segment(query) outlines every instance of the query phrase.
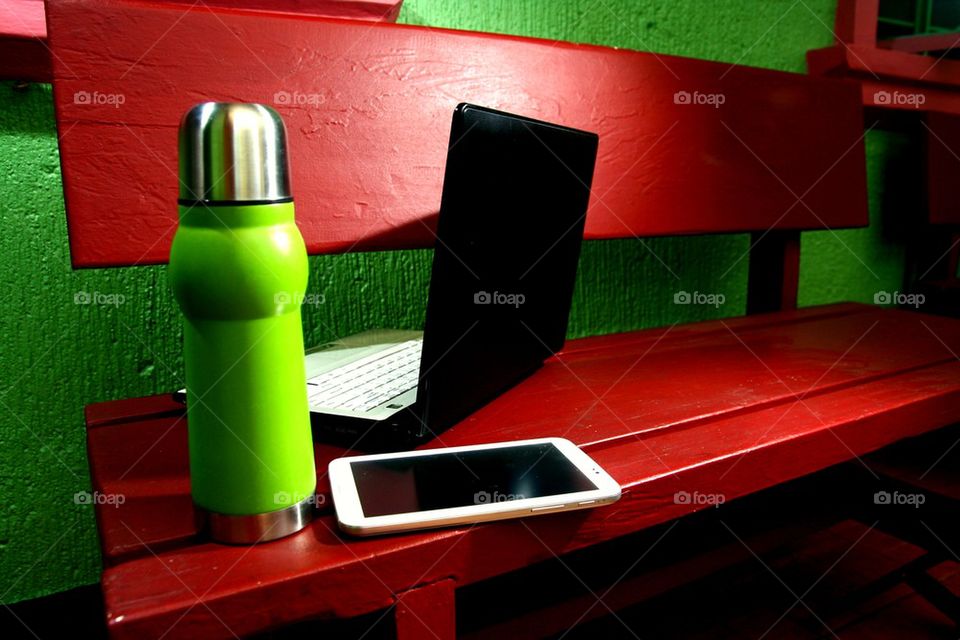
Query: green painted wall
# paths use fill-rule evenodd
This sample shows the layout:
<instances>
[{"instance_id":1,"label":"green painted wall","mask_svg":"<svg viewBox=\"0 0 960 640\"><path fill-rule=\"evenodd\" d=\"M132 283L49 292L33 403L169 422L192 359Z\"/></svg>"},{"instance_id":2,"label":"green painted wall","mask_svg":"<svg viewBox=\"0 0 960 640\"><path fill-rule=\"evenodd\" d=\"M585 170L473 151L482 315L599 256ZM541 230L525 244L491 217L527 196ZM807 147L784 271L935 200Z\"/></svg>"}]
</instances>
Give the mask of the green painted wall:
<instances>
[{"instance_id":1,"label":"green painted wall","mask_svg":"<svg viewBox=\"0 0 960 640\"><path fill-rule=\"evenodd\" d=\"M162 266L73 272L70 267L50 88L39 84L18 90L10 83L0 83L0 198L4 233L0 234L0 404L0 602L14 602L98 580L100 563L92 507L74 504L74 493L89 489L82 411L87 403L173 390L181 376L179 321ZM400 18L404 22L596 43L803 72L805 50L830 44L835 0L780 1L686 0L407 0ZM573 337L711 317L743 314L745 301L746 262L736 262L749 247L746 236L590 242L584 248L570 328ZM429 251L313 257L310 291L324 293L326 303L305 309L306 340L316 342L375 326L415 328L422 322L428 281ZM871 301L875 290L899 288L903 263L903 247L887 239L883 223L864 230L807 233L803 239L801 302L811 304L841 300ZM896 182L886 169L909 142L897 136L872 131L867 137L872 216L888 209ZM728 302L721 308L673 305L673 293L680 290L725 293ZM122 305L75 304L76 295L82 293L123 296Z\"/></svg>"}]
</instances>

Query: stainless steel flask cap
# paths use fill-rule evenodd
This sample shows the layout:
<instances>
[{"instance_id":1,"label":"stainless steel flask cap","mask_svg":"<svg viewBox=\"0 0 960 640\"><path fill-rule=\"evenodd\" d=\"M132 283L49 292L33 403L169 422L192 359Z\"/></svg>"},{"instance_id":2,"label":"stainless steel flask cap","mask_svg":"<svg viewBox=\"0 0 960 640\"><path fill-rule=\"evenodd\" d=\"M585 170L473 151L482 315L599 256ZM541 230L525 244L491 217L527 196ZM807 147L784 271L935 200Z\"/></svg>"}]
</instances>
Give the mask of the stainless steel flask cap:
<instances>
[{"instance_id":1,"label":"stainless steel flask cap","mask_svg":"<svg viewBox=\"0 0 960 640\"><path fill-rule=\"evenodd\" d=\"M180 200L184 203L206 202L215 203L260 203L289 201L291 196L284 124L279 115L270 107L259 104L205 102L192 107L183 117L179 131L179 160Z\"/></svg>"}]
</instances>

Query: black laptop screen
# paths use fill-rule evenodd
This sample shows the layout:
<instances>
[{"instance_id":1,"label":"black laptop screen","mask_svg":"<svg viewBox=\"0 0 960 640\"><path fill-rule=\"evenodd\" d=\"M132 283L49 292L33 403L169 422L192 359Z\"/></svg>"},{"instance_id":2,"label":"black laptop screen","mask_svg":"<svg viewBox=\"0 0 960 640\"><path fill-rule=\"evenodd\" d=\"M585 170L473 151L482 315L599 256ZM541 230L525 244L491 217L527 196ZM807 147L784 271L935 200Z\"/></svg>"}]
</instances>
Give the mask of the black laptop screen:
<instances>
[{"instance_id":1,"label":"black laptop screen","mask_svg":"<svg viewBox=\"0 0 960 640\"><path fill-rule=\"evenodd\" d=\"M422 369L424 376L418 396L423 402L423 417L431 431L445 429L541 366L543 360L562 347L566 331L598 143L597 135L463 104L454 116L446 168L424 337Z\"/></svg>"}]
</instances>

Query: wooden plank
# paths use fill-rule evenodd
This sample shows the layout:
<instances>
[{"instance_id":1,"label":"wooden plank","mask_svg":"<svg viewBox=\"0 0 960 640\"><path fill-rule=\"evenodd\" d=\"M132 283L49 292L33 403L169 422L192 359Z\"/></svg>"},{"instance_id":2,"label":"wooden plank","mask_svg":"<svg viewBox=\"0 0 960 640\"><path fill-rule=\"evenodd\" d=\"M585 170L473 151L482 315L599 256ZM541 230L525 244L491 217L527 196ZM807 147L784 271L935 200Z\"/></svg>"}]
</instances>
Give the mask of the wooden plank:
<instances>
[{"instance_id":1,"label":"wooden plank","mask_svg":"<svg viewBox=\"0 0 960 640\"><path fill-rule=\"evenodd\" d=\"M525 520L365 540L351 540L336 532L333 515L324 515L301 534L250 549L200 542L162 548L107 568L103 580L109 623L114 637L144 637L169 630L168 637L229 636L223 622L240 635L307 618L347 617L389 606L398 592L447 578L466 584L661 523L709 506L693 497L721 495L728 501L859 456L886 445L960 420L960 364L950 352L960 350L960 321L893 310L866 308L854 313L728 330L725 341L714 334L694 334L675 340L665 335L653 349L619 340L609 353L595 347L553 360L540 373L440 437L448 445L564 433L590 452L624 487L624 497L612 507ZM150 437L137 444L103 451L103 442L90 448L98 486L117 486L113 480ZM138 484L181 475L186 461L150 453L128 476L127 488L136 493ZM148 505L132 500L113 512L120 523ZM91 438L113 432L116 445L122 425L109 425L89 431ZM155 433L164 423L135 425L130 435ZM333 451L317 451L318 467L323 468ZM156 532L142 531L141 538L150 545ZM548 417L532 407L552 406ZM474 549L496 550L478 556Z\"/></svg>"},{"instance_id":2,"label":"wooden plank","mask_svg":"<svg viewBox=\"0 0 960 640\"><path fill-rule=\"evenodd\" d=\"M124 494L125 502L121 507L102 510L99 514L101 549L105 564L113 565L147 553L144 546L164 547L187 544L194 539L198 531L192 516L183 510L190 505L189 485L184 479L188 473L186 425L181 407L165 395L96 404L88 407L88 448L94 489L105 494ZM561 362L597 360L602 362L611 353L641 354L656 346L674 345L696 350L716 340L730 340L730 332L783 331L786 325L815 323L875 311L864 305L846 304L804 309L790 313L737 318L686 325L664 330L656 329L569 341L560 359L550 367L563 374ZM326 466L330 460L348 453L339 447L318 443L315 447L321 512L330 512L329 482L326 477ZM576 400L576 406L595 402L595 398L571 374L566 381L566 388L586 398ZM495 423L502 418L493 413L488 419ZM708 416L711 409L706 407L700 415ZM526 390L513 392L521 399ZM445 433L440 442L446 442L451 435ZM492 442L497 435L482 436ZM507 402L508 395L497 402ZM598 396L606 389L597 389ZM817 328L806 330L815 334Z\"/></svg>"},{"instance_id":3,"label":"wooden plank","mask_svg":"<svg viewBox=\"0 0 960 640\"><path fill-rule=\"evenodd\" d=\"M466 444L476 437L492 441L544 436L566 431L580 446L598 446L629 434L702 425L721 416L787 403L801 393L810 395L867 383L955 359L940 339L952 345L958 328L952 320L899 311L875 309L867 313L743 330L732 327L728 332L672 339L669 333L658 343L619 344L611 350L565 355L547 361L541 371L443 434L429 446Z\"/></svg>"},{"instance_id":4,"label":"wooden plank","mask_svg":"<svg viewBox=\"0 0 960 640\"><path fill-rule=\"evenodd\" d=\"M99 514L101 552L105 564L113 565L147 553L143 545L159 548L188 544L194 540L198 531L192 516L184 511L190 504L189 484L181 480L188 472L186 447L187 435L182 407L165 395L95 404L87 407L88 449L94 489L106 494L123 494L127 502L124 508L102 510ZM693 350L716 339L729 339L731 330L741 333L795 324L815 323L830 319L871 312L873 308L863 305L846 304L802 309L795 312L696 323L664 330L659 329L572 340L566 346L561 358L606 357L610 352L642 353L669 337L669 344ZM330 512L329 482L326 477L326 465L331 459L348 453L338 447L317 443L315 451L321 512Z\"/></svg>"},{"instance_id":5,"label":"wooden plank","mask_svg":"<svg viewBox=\"0 0 960 640\"><path fill-rule=\"evenodd\" d=\"M810 75L856 80L860 84L863 105L872 109L895 110L903 112L938 112L948 114L960 114L960 92L956 91L960 83L960 62L888 49L835 46L806 52ZM867 110L867 122L872 125L877 119Z\"/></svg>"},{"instance_id":6,"label":"wooden plank","mask_svg":"<svg viewBox=\"0 0 960 640\"><path fill-rule=\"evenodd\" d=\"M960 43L960 33L934 33L901 37L878 41L877 47L913 53L930 52L940 52L955 49Z\"/></svg>"},{"instance_id":7,"label":"wooden plank","mask_svg":"<svg viewBox=\"0 0 960 640\"><path fill-rule=\"evenodd\" d=\"M190 489L186 422L183 416L132 419L126 423L99 427L88 431L88 456L91 461L91 476L94 489L103 494L124 496L123 506L98 511L101 551L105 565L113 565L147 553L146 545L153 549L180 547L195 541L198 531L192 508ZM316 442L314 455L318 461L318 510L322 513L331 513L330 484L326 474L326 465L330 460L348 453L341 448Z\"/></svg>"},{"instance_id":8,"label":"wooden plank","mask_svg":"<svg viewBox=\"0 0 960 640\"><path fill-rule=\"evenodd\" d=\"M50 51L46 43L47 36L44 0L5 0L0 5L0 79L24 80L38 82L52 82L53 76ZM403 0L263 0L245 3L241 6L234 0L208 0L202 4L242 12L300 16L308 15L394 22L400 11ZM162 0L167 3L191 6L198 4L193 0Z\"/></svg>"},{"instance_id":9,"label":"wooden plank","mask_svg":"<svg viewBox=\"0 0 960 640\"><path fill-rule=\"evenodd\" d=\"M45 21L44 4L43 0L6 0L0 7L0 37L10 37L39 40L44 40L47 34Z\"/></svg>"},{"instance_id":10,"label":"wooden plank","mask_svg":"<svg viewBox=\"0 0 960 640\"><path fill-rule=\"evenodd\" d=\"M51 82L53 76L50 52L45 43L47 37L43 0L6 0L0 4L0 79L21 80L39 82Z\"/></svg>"},{"instance_id":11,"label":"wooden plank","mask_svg":"<svg viewBox=\"0 0 960 640\"><path fill-rule=\"evenodd\" d=\"M183 404L174 400L171 393L145 398L136 398L97 403L85 406L85 418L87 427L91 428L120 422L128 423L135 418L157 417L182 414L184 410Z\"/></svg>"},{"instance_id":12,"label":"wooden plank","mask_svg":"<svg viewBox=\"0 0 960 640\"><path fill-rule=\"evenodd\" d=\"M398 640L411 640L425 638L434 638L438 640L453 640L456 636L455 602L454 595L456 583L450 579L445 579L427 585L415 587L398 595L395 607L396 633Z\"/></svg>"},{"instance_id":13,"label":"wooden plank","mask_svg":"<svg viewBox=\"0 0 960 640\"><path fill-rule=\"evenodd\" d=\"M425 446L430 447L554 435L562 431L579 444L589 446L620 438L630 426L636 433L679 426L690 427L710 421L719 415L787 401L796 393L816 393L905 371L951 357L935 337L916 322L912 313L877 314L877 309L863 305L840 305L799 311L794 315L756 316L677 327L669 331L653 330L573 341L560 356L547 362L543 370ZM104 493L122 493L128 498L124 507L104 510L100 526L104 558L109 564L144 551L141 545L192 539L197 530L191 518L172 518L168 515L190 499L187 484L158 492L153 486L187 474L185 422L177 415L132 420L92 429L88 435L94 488ZM346 453L342 448L317 444L318 489L328 502L327 462ZM917 329L922 330L911 350L890 350L886 346ZM702 372L702 351L719 354L726 359ZM133 517L138 524L138 538L125 528ZM834 359L856 343L844 362L833 364ZM144 485L135 480L131 468L142 470ZM792 364L797 361L808 363L805 373ZM541 406L555 406L556 410L544 414ZM750 349L764 358L763 362L751 356ZM777 347L782 343L796 345L791 348ZM933 319L934 330L942 326Z\"/></svg>"},{"instance_id":14,"label":"wooden plank","mask_svg":"<svg viewBox=\"0 0 960 640\"><path fill-rule=\"evenodd\" d=\"M716 320L712 320L670 327L653 328L645 330L593 336L567 341L561 353L565 355L587 351L620 349L627 345L637 345L642 344L648 347L661 340L668 333L675 339L727 334L732 329L736 331L771 327L790 323L815 322L824 319L872 312L875 308L857 303L839 303L824 306L810 307L768 314L761 314Z\"/></svg>"},{"instance_id":15,"label":"wooden plank","mask_svg":"<svg viewBox=\"0 0 960 640\"><path fill-rule=\"evenodd\" d=\"M894 50L868 46L850 45L845 47L836 46L813 50L807 52L808 67L813 75L837 74L846 72L888 81L924 82L922 86L902 87L904 91L911 90L922 91L928 86L940 85L946 88L955 88L960 85L960 61L920 55Z\"/></svg>"},{"instance_id":16,"label":"wooden plank","mask_svg":"<svg viewBox=\"0 0 960 640\"><path fill-rule=\"evenodd\" d=\"M644 470L645 479L627 483L625 495L617 505L603 509L459 529L359 541L346 540L336 533L332 516L323 516L307 531L286 540L246 549L205 543L131 561L105 571L103 580L110 626L115 638L151 636L170 628L169 637L225 637L222 620L239 634L305 618L348 617L390 605L394 593L416 583L454 576L459 584L466 584L676 518L694 509L676 501L678 491L711 496L719 492L728 500L851 458L851 451L865 453L912 434L942 426L942 420L956 420L960 388L944 393L944 380L960 377L960 366L952 364L941 369L882 382L869 396L878 412L865 418L858 388L809 399L810 409L830 417L828 427L797 410L799 429L773 410L758 412L752 420L728 420L722 428L686 438L675 434L662 440L624 441L623 446L591 452L621 480L630 471ZM700 443L721 443L730 438L748 454L730 472L733 449L691 456ZM758 431L776 425L769 442L757 443ZM674 474L656 471L661 461L677 470ZM901 410L888 411L883 399L891 399ZM496 549L496 553L472 554L474 549ZM926 394L916 394L916 383L926 388ZM660 461L645 451L645 445L655 451ZM210 610L197 605L197 593ZM284 601L282 611L272 605Z\"/></svg>"},{"instance_id":17,"label":"wooden plank","mask_svg":"<svg viewBox=\"0 0 960 640\"><path fill-rule=\"evenodd\" d=\"M299 225L311 253L432 246L452 109L463 100L599 132L601 143L585 236L603 238L737 231L859 226L867 223L862 117L855 86L785 73L603 47L401 25L247 15L207 10L189 12L119 0L50 0L50 42L61 61L55 63L55 98L73 262L76 267L165 262L176 221L176 128L183 111L200 100L259 101L274 105L286 120ZM95 32L71 28L79 19L106 25ZM175 37L164 36L177 18ZM223 61L229 61L233 73L223 73Z\"/></svg>"},{"instance_id":18,"label":"wooden plank","mask_svg":"<svg viewBox=\"0 0 960 640\"><path fill-rule=\"evenodd\" d=\"M879 13L879 0L838 0L837 4L835 24L835 39L841 44L854 44L870 46L876 42L877 25Z\"/></svg>"},{"instance_id":19,"label":"wooden plank","mask_svg":"<svg viewBox=\"0 0 960 640\"><path fill-rule=\"evenodd\" d=\"M310 16L329 17L359 20L396 22L402 6L402 0L245 0L241 2L234 0L204 0L203 4L212 8L237 12L270 13L295 17ZM197 0L160 0L166 3L180 5L185 8L195 5Z\"/></svg>"}]
</instances>

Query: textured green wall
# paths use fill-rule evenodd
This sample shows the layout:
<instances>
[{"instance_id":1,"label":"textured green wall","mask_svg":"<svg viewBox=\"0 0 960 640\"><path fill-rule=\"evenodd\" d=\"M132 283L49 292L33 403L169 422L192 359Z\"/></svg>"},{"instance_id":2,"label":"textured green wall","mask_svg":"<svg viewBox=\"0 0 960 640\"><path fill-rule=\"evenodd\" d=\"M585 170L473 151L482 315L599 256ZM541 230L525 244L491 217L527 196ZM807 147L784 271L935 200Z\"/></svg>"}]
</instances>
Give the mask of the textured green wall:
<instances>
[{"instance_id":1,"label":"textured green wall","mask_svg":"<svg viewBox=\"0 0 960 640\"><path fill-rule=\"evenodd\" d=\"M0 198L4 230L0 237L0 437L0 497L0 602L12 602L98 580L100 565L92 507L74 504L74 493L89 489L82 411L87 403L173 390L181 376L179 321L162 266L73 272L70 268L50 88L39 84L21 90L3 82L0 86ZM781 1L673 0L407 0L400 18L404 22L604 44L802 72L805 50L830 43L834 0ZM590 242L584 248L569 331L576 336L744 313L746 264L743 260L721 277L748 248L746 236ZM310 291L324 293L326 304L305 308L307 342L317 342L374 326L416 328L422 323L428 280L429 251L313 257ZM803 238L801 301L806 305L845 299L870 301L875 290L899 288L903 263L901 246L886 240L882 223L864 230L808 233ZM869 133L867 143L873 217L890 208L894 177L887 179L887 168L908 142L890 134ZM720 308L672 305L674 291L724 292L728 302ZM120 305L75 304L75 297L80 293L124 296Z\"/></svg>"}]
</instances>

